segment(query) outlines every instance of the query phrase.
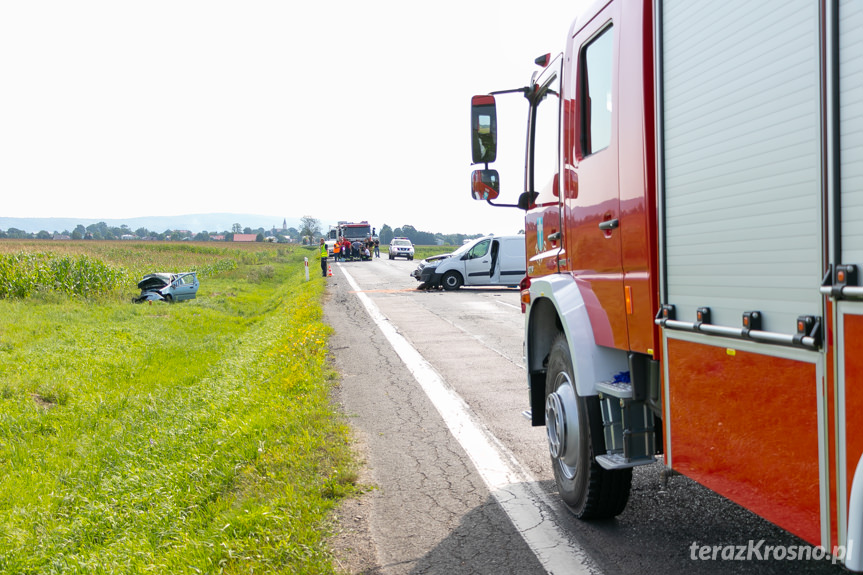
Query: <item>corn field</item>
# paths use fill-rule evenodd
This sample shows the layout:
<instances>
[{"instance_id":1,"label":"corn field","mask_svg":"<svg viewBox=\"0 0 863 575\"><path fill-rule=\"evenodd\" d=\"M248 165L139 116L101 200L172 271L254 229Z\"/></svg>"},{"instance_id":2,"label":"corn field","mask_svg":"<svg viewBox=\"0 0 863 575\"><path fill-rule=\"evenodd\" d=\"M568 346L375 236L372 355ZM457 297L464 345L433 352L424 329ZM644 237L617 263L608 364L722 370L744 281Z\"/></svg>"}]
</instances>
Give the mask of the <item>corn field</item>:
<instances>
[{"instance_id":1,"label":"corn field","mask_svg":"<svg viewBox=\"0 0 863 575\"><path fill-rule=\"evenodd\" d=\"M70 256L59 256L49 253L22 253L0 255L0 298L25 298L41 291L54 291L71 295L86 296L108 293L122 283L126 276L122 269L115 268L97 259L82 254L76 257Z\"/></svg>"},{"instance_id":2,"label":"corn field","mask_svg":"<svg viewBox=\"0 0 863 575\"><path fill-rule=\"evenodd\" d=\"M84 298L124 292L134 296L137 282L147 273L196 271L200 278L217 275L237 269L238 265L256 266L285 258L292 249L280 246L275 248L270 244L238 247L230 246L210 246L197 244L133 243L117 245L120 242L67 242L51 243L13 240L0 242L0 299L23 299L50 292Z\"/></svg>"}]
</instances>

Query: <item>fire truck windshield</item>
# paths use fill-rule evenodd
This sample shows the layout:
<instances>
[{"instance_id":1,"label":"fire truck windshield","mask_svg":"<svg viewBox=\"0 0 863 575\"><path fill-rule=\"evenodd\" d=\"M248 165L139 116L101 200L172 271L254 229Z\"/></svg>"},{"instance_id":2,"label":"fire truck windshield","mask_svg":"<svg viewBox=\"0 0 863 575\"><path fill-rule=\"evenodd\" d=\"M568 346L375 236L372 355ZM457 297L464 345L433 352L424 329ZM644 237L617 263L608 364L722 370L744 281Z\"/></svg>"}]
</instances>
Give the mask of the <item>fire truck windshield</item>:
<instances>
[{"instance_id":1,"label":"fire truck windshield","mask_svg":"<svg viewBox=\"0 0 863 575\"><path fill-rule=\"evenodd\" d=\"M342 229L342 236L350 240L364 240L371 235L371 229L369 225L357 225L355 226L344 226Z\"/></svg>"}]
</instances>

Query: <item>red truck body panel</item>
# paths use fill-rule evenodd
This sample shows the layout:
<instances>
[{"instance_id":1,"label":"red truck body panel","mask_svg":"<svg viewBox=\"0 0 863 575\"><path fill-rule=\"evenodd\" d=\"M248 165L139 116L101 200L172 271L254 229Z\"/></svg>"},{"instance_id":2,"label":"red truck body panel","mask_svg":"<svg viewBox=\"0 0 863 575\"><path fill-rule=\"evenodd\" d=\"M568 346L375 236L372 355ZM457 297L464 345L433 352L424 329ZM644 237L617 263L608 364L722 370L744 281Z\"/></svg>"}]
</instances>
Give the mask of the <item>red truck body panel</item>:
<instances>
[{"instance_id":1,"label":"red truck body panel","mask_svg":"<svg viewBox=\"0 0 863 575\"><path fill-rule=\"evenodd\" d=\"M863 396L863 354L857 353L845 353L844 358L844 400L839 406L844 415L846 435L845 460L851 462L857 462L863 454ZM846 342L863 342L863 315L845 315L844 320L844 327L842 336ZM843 497L847 500L850 495L850 489L853 479L854 467L850 464L846 469L846 489Z\"/></svg>"},{"instance_id":2,"label":"red truck body panel","mask_svg":"<svg viewBox=\"0 0 863 575\"><path fill-rule=\"evenodd\" d=\"M812 391L816 376L816 365L743 351L676 340L668 344L670 394L667 399L671 412L670 434L672 439L675 469L806 540L815 543L820 541L820 516L818 414L817 397ZM761 400L764 393L772 396L767 404Z\"/></svg>"}]
</instances>

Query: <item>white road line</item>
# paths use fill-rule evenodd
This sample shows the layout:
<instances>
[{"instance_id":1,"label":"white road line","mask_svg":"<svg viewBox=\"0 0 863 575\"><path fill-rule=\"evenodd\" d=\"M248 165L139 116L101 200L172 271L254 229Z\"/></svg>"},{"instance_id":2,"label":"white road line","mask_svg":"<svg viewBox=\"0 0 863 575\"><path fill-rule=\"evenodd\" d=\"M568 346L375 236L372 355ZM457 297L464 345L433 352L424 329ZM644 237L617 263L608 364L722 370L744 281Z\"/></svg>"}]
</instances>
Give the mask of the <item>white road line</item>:
<instances>
[{"instance_id":1,"label":"white road line","mask_svg":"<svg viewBox=\"0 0 863 575\"><path fill-rule=\"evenodd\" d=\"M453 435L471 459L492 494L548 573L560 575L596 574L600 573L582 548L555 521L552 504L531 475L512 454L479 420L462 398L450 388L429 362L402 336L342 266L339 266L364 307L430 399Z\"/></svg>"}]
</instances>

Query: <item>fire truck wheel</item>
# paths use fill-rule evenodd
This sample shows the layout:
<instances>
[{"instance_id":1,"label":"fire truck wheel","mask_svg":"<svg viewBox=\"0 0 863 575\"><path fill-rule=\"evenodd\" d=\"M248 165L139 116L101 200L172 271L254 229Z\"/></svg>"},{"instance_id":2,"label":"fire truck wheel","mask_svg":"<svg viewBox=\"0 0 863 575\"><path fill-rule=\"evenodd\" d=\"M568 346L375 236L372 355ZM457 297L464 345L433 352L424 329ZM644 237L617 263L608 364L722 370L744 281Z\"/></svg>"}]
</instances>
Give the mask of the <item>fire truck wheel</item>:
<instances>
[{"instance_id":1,"label":"fire truck wheel","mask_svg":"<svg viewBox=\"0 0 863 575\"><path fill-rule=\"evenodd\" d=\"M441 281L443 287L447 290L456 290L460 288L463 282L461 275L457 271L451 270L444 274Z\"/></svg>"},{"instance_id":2,"label":"fire truck wheel","mask_svg":"<svg viewBox=\"0 0 863 575\"><path fill-rule=\"evenodd\" d=\"M580 519L593 519L614 517L623 511L628 500L631 483L631 469L607 470L601 467L594 457L598 453L605 453L604 440L600 407L598 397L580 397L576 390L572 360L568 343L564 334L559 333L553 341L549 357L546 382L546 430L555 479L561 497L571 511Z\"/></svg>"}]
</instances>

